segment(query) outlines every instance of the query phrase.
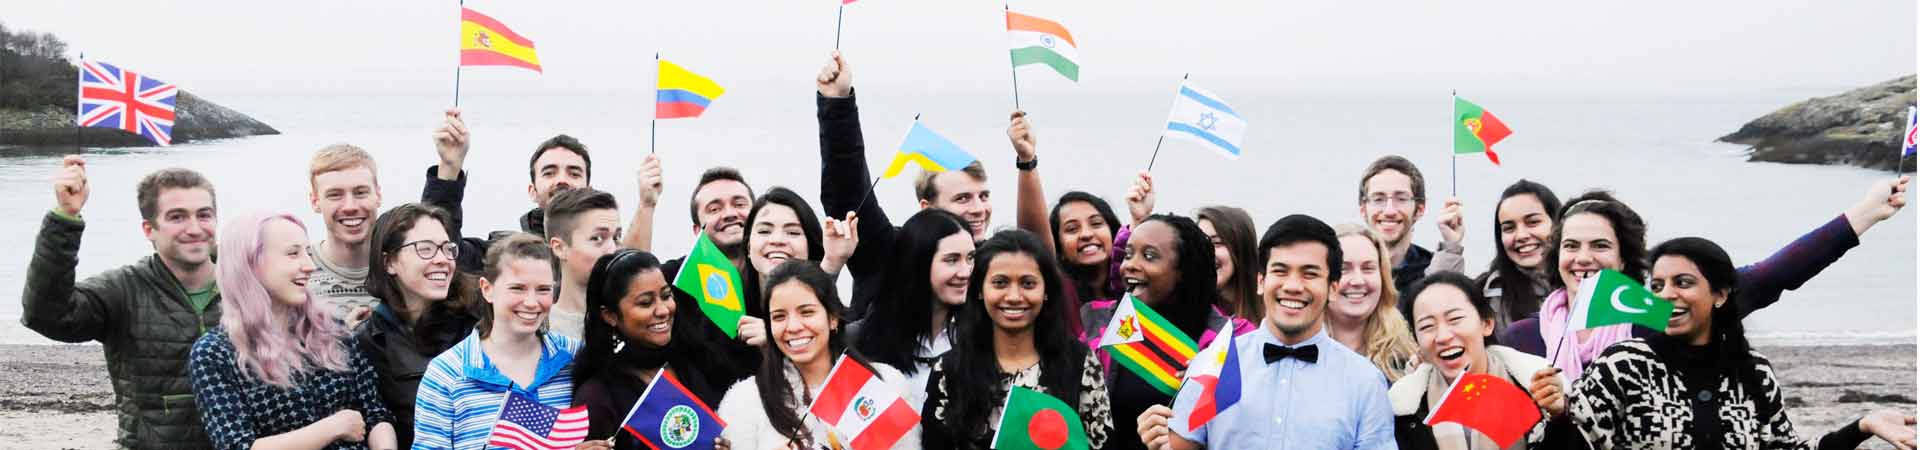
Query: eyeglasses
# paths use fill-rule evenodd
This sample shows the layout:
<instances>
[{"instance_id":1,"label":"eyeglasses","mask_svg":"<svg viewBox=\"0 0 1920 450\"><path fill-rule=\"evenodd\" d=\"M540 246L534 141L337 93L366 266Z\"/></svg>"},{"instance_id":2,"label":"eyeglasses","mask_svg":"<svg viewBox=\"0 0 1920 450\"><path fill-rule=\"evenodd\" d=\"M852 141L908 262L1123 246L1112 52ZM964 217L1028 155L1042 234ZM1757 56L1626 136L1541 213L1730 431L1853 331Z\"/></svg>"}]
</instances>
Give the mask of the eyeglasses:
<instances>
[{"instance_id":1,"label":"eyeglasses","mask_svg":"<svg viewBox=\"0 0 1920 450\"><path fill-rule=\"evenodd\" d=\"M1377 208L1385 208L1390 204L1395 207L1413 205L1417 200L1411 196L1403 195L1392 196L1376 195L1367 199L1367 204L1372 207Z\"/></svg>"},{"instance_id":2,"label":"eyeglasses","mask_svg":"<svg viewBox=\"0 0 1920 450\"><path fill-rule=\"evenodd\" d=\"M444 241L439 243L435 243L431 241L422 240L404 244L399 248L413 247L415 255L424 260L429 260L441 253L445 253L450 260L457 259L459 251L457 243L450 241Z\"/></svg>"}]
</instances>

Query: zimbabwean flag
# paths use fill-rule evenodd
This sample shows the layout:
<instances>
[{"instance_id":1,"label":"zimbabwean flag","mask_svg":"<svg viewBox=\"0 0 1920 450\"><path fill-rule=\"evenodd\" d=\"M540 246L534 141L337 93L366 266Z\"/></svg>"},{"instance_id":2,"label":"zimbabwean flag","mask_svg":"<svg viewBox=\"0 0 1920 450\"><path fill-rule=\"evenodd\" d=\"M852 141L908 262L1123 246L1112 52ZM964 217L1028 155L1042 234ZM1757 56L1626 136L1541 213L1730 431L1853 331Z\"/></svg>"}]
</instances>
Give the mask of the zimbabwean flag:
<instances>
[{"instance_id":1,"label":"zimbabwean flag","mask_svg":"<svg viewBox=\"0 0 1920 450\"><path fill-rule=\"evenodd\" d=\"M1197 352L1197 343L1167 319L1156 312L1143 301L1129 294L1120 301L1111 320L1103 331L1098 346L1107 349L1113 360L1136 374L1150 385L1170 396L1177 393L1181 382L1180 373L1185 370Z\"/></svg>"},{"instance_id":2,"label":"zimbabwean flag","mask_svg":"<svg viewBox=\"0 0 1920 450\"><path fill-rule=\"evenodd\" d=\"M1455 96L1454 117L1454 150L1456 154L1484 153L1496 165L1500 164L1498 156L1491 147L1511 134L1511 130L1491 113L1473 103Z\"/></svg>"}]
</instances>

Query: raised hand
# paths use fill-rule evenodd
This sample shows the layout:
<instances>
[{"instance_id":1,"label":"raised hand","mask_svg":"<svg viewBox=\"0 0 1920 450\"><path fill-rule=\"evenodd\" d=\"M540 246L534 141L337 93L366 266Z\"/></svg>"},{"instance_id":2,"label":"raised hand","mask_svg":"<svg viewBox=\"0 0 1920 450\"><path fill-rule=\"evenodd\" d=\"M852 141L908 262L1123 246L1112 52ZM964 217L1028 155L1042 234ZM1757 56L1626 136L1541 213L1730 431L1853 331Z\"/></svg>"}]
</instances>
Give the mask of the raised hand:
<instances>
[{"instance_id":1,"label":"raised hand","mask_svg":"<svg viewBox=\"0 0 1920 450\"><path fill-rule=\"evenodd\" d=\"M831 60L822 68L816 80L817 89L821 96L832 98L844 98L850 95L852 82L852 72L850 67L841 56L840 52L836 50L832 54Z\"/></svg>"},{"instance_id":2,"label":"raised hand","mask_svg":"<svg viewBox=\"0 0 1920 450\"><path fill-rule=\"evenodd\" d=\"M826 217L823 223L823 241L824 253L821 268L829 274L837 274L857 247L859 239L858 234L858 218L853 211L848 211L845 220L837 220L831 217Z\"/></svg>"},{"instance_id":3,"label":"raised hand","mask_svg":"<svg viewBox=\"0 0 1920 450\"><path fill-rule=\"evenodd\" d=\"M1016 162L1032 161L1036 156L1036 141L1024 111L1016 111L1011 114L1007 134L1016 153Z\"/></svg>"},{"instance_id":4,"label":"raised hand","mask_svg":"<svg viewBox=\"0 0 1920 450\"><path fill-rule=\"evenodd\" d=\"M1442 212L1436 223L1442 236L1443 241L1456 247L1460 246L1464 238L1464 222L1460 200L1456 197L1447 197Z\"/></svg>"},{"instance_id":5,"label":"raised hand","mask_svg":"<svg viewBox=\"0 0 1920 450\"><path fill-rule=\"evenodd\" d=\"M1912 176L1900 176L1897 180L1882 179L1873 183L1858 203L1847 210L1845 214L1857 236L1875 225L1895 215L1906 203L1906 195Z\"/></svg>"},{"instance_id":6,"label":"raised hand","mask_svg":"<svg viewBox=\"0 0 1920 450\"><path fill-rule=\"evenodd\" d=\"M1537 406L1546 412L1549 417L1560 417L1566 412L1566 399L1560 377L1559 378L1560 369L1549 367L1538 371L1534 374L1527 389Z\"/></svg>"},{"instance_id":7,"label":"raised hand","mask_svg":"<svg viewBox=\"0 0 1920 450\"><path fill-rule=\"evenodd\" d=\"M654 154L650 154L645 157L638 171L639 189L641 205L645 208L653 208L657 206L658 200L663 188L663 174L659 158Z\"/></svg>"},{"instance_id":8,"label":"raised hand","mask_svg":"<svg viewBox=\"0 0 1920 450\"><path fill-rule=\"evenodd\" d=\"M1129 188L1126 196L1126 200L1131 217L1133 225L1138 225L1151 215L1155 202L1155 195L1151 173L1143 170L1139 172L1135 180Z\"/></svg>"},{"instance_id":9,"label":"raised hand","mask_svg":"<svg viewBox=\"0 0 1920 450\"><path fill-rule=\"evenodd\" d=\"M1153 405L1148 408L1137 417L1137 427L1136 431L1142 443L1150 450L1159 450L1169 448L1171 435L1169 424L1173 415L1171 409L1164 405Z\"/></svg>"},{"instance_id":10,"label":"raised hand","mask_svg":"<svg viewBox=\"0 0 1920 450\"><path fill-rule=\"evenodd\" d=\"M470 136L461 116L461 110L454 108L445 111L445 118L442 125L436 129L433 135L439 159L439 168L438 177L445 180L457 180L470 147Z\"/></svg>"},{"instance_id":11,"label":"raised hand","mask_svg":"<svg viewBox=\"0 0 1920 450\"><path fill-rule=\"evenodd\" d=\"M90 191L84 159L77 155L70 155L63 158L61 170L55 175L53 181L56 204L62 213L74 217L78 217L88 198Z\"/></svg>"}]
</instances>

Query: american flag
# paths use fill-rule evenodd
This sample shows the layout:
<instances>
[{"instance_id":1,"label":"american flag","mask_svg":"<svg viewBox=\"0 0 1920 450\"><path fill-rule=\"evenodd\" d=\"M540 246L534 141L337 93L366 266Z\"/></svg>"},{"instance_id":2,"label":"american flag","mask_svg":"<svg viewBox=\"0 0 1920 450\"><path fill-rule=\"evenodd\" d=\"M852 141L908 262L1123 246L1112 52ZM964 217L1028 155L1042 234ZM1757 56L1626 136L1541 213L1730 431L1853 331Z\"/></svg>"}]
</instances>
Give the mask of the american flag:
<instances>
[{"instance_id":1,"label":"american flag","mask_svg":"<svg viewBox=\"0 0 1920 450\"><path fill-rule=\"evenodd\" d=\"M78 126L116 128L139 135L163 146L170 145L175 116L175 97L179 91L176 86L104 63L82 59L79 74L79 99L77 119Z\"/></svg>"},{"instance_id":2,"label":"american flag","mask_svg":"<svg viewBox=\"0 0 1920 450\"><path fill-rule=\"evenodd\" d=\"M490 435L488 445L518 450L559 450L570 449L585 440L589 425L589 415L585 406L577 406L563 410L547 406L517 392L509 392L501 407L501 414Z\"/></svg>"}]
</instances>

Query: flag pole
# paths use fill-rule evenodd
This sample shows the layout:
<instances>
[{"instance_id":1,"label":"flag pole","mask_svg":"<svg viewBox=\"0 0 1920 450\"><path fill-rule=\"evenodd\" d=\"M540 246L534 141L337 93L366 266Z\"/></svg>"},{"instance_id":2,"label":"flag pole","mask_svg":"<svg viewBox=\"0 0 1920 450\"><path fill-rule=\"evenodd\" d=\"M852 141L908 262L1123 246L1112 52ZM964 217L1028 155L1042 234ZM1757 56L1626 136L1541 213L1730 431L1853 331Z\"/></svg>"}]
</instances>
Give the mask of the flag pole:
<instances>
[{"instance_id":1,"label":"flag pole","mask_svg":"<svg viewBox=\"0 0 1920 450\"><path fill-rule=\"evenodd\" d=\"M840 49L840 40L843 21L845 3L843 2L838 8L836 16L835 51Z\"/></svg>"},{"instance_id":2,"label":"flag pole","mask_svg":"<svg viewBox=\"0 0 1920 450\"><path fill-rule=\"evenodd\" d=\"M1016 111L1021 110L1020 102L1019 98L1017 68L1018 66L1014 65L1014 59L1013 54L1009 50L1010 71L1012 75L1013 97ZM1003 9L1010 14L1010 8L1007 4L1003 3ZM1010 23L1007 25L1010 27Z\"/></svg>"},{"instance_id":3,"label":"flag pole","mask_svg":"<svg viewBox=\"0 0 1920 450\"><path fill-rule=\"evenodd\" d=\"M82 134L82 126L79 120L80 98L79 93L84 91L79 85L78 79L76 79L76 117L74 125L75 129L76 155L85 153ZM78 67L79 71L83 73L87 70L84 66L84 52L80 52L79 55L80 62L83 67ZM1898 172L1896 167L1896 173Z\"/></svg>"},{"instance_id":4,"label":"flag pole","mask_svg":"<svg viewBox=\"0 0 1920 450\"><path fill-rule=\"evenodd\" d=\"M655 57L656 65L656 114L650 121L649 150L649 154L656 154L658 108L658 103L659 83L658 79L660 75L659 66L660 56L658 51L656 51Z\"/></svg>"},{"instance_id":5,"label":"flag pole","mask_svg":"<svg viewBox=\"0 0 1920 450\"><path fill-rule=\"evenodd\" d=\"M1450 196L1457 197L1457 161L1458 153L1450 153L1450 169L1451 173L1450 182ZM1457 103L1457 90L1452 90L1451 94Z\"/></svg>"},{"instance_id":6,"label":"flag pole","mask_svg":"<svg viewBox=\"0 0 1920 450\"><path fill-rule=\"evenodd\" d=\"M454 89L453 106L458 109L459 105L462 65L462 64L457 62L456 67L456 73ZM464 0L461 0L459 3L464 11ZM460 39L465 40L466 36L461 36Z\"/></svg>"},{"instance_id":7,"label":"flag pole","mask_svg":"<svg viewBox=\"0 0 1920 450\"><path fill-rule=\"evenodd\" d=\"M864 205L867 201L867 199L874 196L874 190L878 182L885 176L884 173L880 176L876 176L874 180L870 182L869 187L865 195L862 196L861 201L850 211L856 213L865 206ZM921 115L917 113L914 118L914 123L918 121Z\"/></svg>"},{"instance_id":8,"label":"flag pole","mask_svg":"<svg viewBox=\"0 0 1920 450\"><path fill-rule=\"evenodd\" d=\"M1166 132L1166 126L1161 127L1162 132L1160 134L1153 152L1150 159L1147 171L1150 172L1157 159L1157 155L1164 140ZM1190 76L1190 72L1183 74L1182 82L1186 81ZM1177 104L1180 93L1176 89L1175 104Z\"/></svg>"}]
</instances>

